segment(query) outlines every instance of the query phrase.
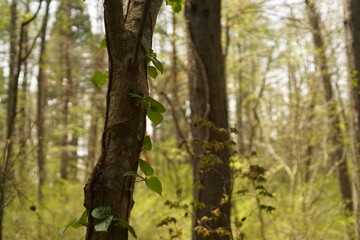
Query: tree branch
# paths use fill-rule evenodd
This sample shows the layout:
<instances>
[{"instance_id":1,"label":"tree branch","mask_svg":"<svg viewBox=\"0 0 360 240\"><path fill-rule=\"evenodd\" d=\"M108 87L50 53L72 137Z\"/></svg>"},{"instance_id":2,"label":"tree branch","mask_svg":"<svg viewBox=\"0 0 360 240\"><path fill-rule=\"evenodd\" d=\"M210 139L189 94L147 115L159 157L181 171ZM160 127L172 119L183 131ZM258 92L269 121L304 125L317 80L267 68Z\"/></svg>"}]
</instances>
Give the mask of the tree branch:
<instances>
[{"instance_id":1,"label":"tree branch","mask_svg":"<svg viewBox=\"0 0 360 240\"><path fill-rule=\"evenodd\" d=\"M140 47L141 43L142 37L144 33L146 22L147 16L150 8L151 0L146 0L142 14L141 20L137 36L136 41L133 58L131 66L133 67L137 64L138 60Z\"/></svg>"}]
</instances>

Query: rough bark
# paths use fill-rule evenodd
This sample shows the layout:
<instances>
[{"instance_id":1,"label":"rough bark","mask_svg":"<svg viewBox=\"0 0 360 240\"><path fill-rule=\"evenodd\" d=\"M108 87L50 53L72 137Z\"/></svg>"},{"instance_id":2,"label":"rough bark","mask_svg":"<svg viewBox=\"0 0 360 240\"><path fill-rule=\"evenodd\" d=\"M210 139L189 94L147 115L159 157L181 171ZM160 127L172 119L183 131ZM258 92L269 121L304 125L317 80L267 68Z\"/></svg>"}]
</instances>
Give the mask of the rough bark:
<instances>
[{"instance_id":1,"label":"rough bark","mask_svg":"<svg viewBox=\"0 0 360 240\"><path fill-rule=\"evenodd\" d=\"M95 231L94 226L97 222L90 214L93 209L100 206L111 206L113 216L128 221L133 204L134 177L130 176L123 177L124 173L131 171L137 171L139 157L146 126L145 117L147 108L136 99L131 97L129 93L134 93L144 96L148 96L148 87L145 61L141 53L135 56L136 42L143 11L145 0L131 1L126 16L124 16L122 1L104 0L104 13L107 48L109 56L109 81L105 117L105 125L102 137L102 144L101 155L85 188L85 204L88 214L88 220L86 240L119 240L128 239L128 230L120 225L111 224L107 233ZM156 19L162 0L152 0L150 6L149 13L146 19L146 24L142 38L145 45L150 46Z\"/></svg>"},{"instance_id":2,"label":"rough bark","mask_svg":"<svg viewBox=\"0 0 360 240\"><path fill-rule=\"evenodd\" d=\"M223 128L228 129L228 118L226 94L226 87L224 69L224 62L221 45L221 33L220 18L221 0L210 0L206 1L198 0L187 0L185 7L189 40L188 42L189 80L190 104L192 117L198 116L206 121L210 121L218 128ZM218 151L211 149L206 149L219 158L220 163L210 164L204 164L203 160L201 156L206 153L198 144L194 144L193 148L194 154L193 162L194 170L194 201L193 228L205 231L193 231L193 240L208 239L216 240L219 239L230 239L231 230L230 225L230 201L221 202L225 196L230 197L231 193L231 184L229 164L229 149L226 147ZM203 141L223 143L229 139L228 132L220 132L212 128L196 126L192 124L192 134L193 138ZM210 212L216 209L220 209L220 214L217 218ZM203 224L200 219L205 216L209 217L213 219ZM195 207L199 204L205 204L203 208ZM228 234L221 234L219 230L224 230ZM205 237L205 233L210 235Z\"/></svg>"},{"instance_id":3,"label":"rough bark","mask_svg":"<svg viewBox=\"0 0 360 240\"><path fill-rule=\"evenodd\" d=\"M355 0L344 0L345 20L344 19L345 31L345 38L348 62L349 79L350 105L350 123L351 151L352 152L354 181L353 201L355 221L355 229L356 239L360 239L360 176L359 172L360 166L360 149L359 145L360 141L360 93L359 89L360 83L360 44L359 46L360 38L360 2Z\"/></svg>"},{"instance_id":4,"label":"rough bark","mask_svg":"<svg viewBox=\"0 0 360 240\"><path fill-rule=\"evenodd\" d=\"M340 119L336 101L331 83L331 76L328 64L328 59L326 55L326 48L320 26L321 19L319 14L316 9L315 3L313 1L305 0L310 26L311 26L313 42L316 53L315 54L316 61L319 69L323 87L324 89L324 93L327 106L327 113L329 120L330 131L329 136L329 141L333 148L329 154L332 164L338 164L337 171L341 194L345 207L348 212L352 212L352 202L351 181L348 172L347 162L344 156L344 151L343 134L340 128Z\"/></svg>"}]
</instances>

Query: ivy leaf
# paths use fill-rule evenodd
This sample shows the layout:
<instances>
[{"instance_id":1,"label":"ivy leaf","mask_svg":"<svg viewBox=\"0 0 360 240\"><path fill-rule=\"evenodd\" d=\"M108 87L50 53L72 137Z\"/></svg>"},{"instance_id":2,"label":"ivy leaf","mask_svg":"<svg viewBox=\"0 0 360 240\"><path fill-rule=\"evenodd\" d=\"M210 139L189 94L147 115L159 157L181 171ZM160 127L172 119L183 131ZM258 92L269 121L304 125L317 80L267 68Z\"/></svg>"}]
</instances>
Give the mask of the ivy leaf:
<instances>
[{"instance_id":1,"label":"ivy leaf","mask_svg":"<svg viewBox=\"0 0 360 240\"><path fill-rule=\"evenodd\" d=\"M149 151L153 150L152 149L152 142L150 136L145 136L143 142L142 146L142 150Z\"/></svg>"},{"instance_id":2,"label":"ivy leaf","mask_svg":"<svg viewBox=\"0 0 360 240\"><path fill-rule=\"evenodd\" d=\"M62 236L63 236L66 230L71 227L76 229L82 226L86 226L85 225L87 222L87 211L85 210L82 214L80 218L74 219L70 221L64 226L59 230L59 234Z\"/></svg>"},{"instance_id":3,"label":"ivy leaf","mask_svg":"<svg viewBox=\"0 0 360 240\"><path fill-rule=\"evenodd\" d=\"M126 172L123 176L123 177L126 176L133 176L137 175L137 173L133 171L130 171Z\"/></svg>"},{"instance_id":4,"label":"ivy leaf","mask_svg":"<svg viewBox=\"0 0 360 240\"><path fill-rule=\"evenodd\" d=\"M122 219L118 218L114 219L118 222L117 223L124 227L126 227L134 238L137 239L137 236L135 231L133 227L131 225L130 226L128 222Z\"/></svg>"},{"instance_id":5,"label":"ivy leaf","mask_svg":"<svg viewBox=\"0 0 360 240\"><path fill-rule=\"evenodd\" d=\"M163 120L163 117L161 113L157 112L150 108L148 108L147 111L147 115L149 119L153 122L155 126L159 125Z\"/></svg>"},{"instance_id":6,"label":"ivy leaf","mask_svg":"<svg viewBox=\"0 0 360 240\"><path fill-rule=\"evenodd\" d=\"M161 196L162 196L162 185L160 181L157 177L153 176L150 177L145 179L146 186L151 190L157 193Z\"/></svg>"},{"instance_id":7,"label":"ivy leaf","mask_svg":"<svg viewBox=\"0 0 360 240\"><path fill-rule=\"evenodd\" d=\"M109 217L110 215L111 217L111 207L107 206L100 206L96 208L92 211L91 216L97 219L104 219Z\"/></svg>"},{"instance_id":8,"label":"ivy leaf","mask_svg":"<svg viewBox=\"0 0 360 240\"><path fill-rule=\"evenodd\" d=\"M158 74L156 68L152 66L147 66L147 74L154 79L156 78Z\"/></svg>"},{"instance_id":9,"label":"ivy leaf","mask_svg":"<svg viewBox=\"0 0 360 240\"><path fill-rule=\"evenodd\" d=\"M150 108L154 111L159 113L163 113L167 111L166 110L165 108L161 103L150 97L149 97L146 99L149 104L150 104Z\"/></svg>"},{"instance_id":10,"label":"ivy leaf","mask_svg":"<svg viewBox=\"0 0 360 240\"><path fill-rule=\"evenodd\" d=\"M164 68L162 64L156 57L156 55L147 55L148 57L152 62L157 70L159 70L162 74L164 70Z\"/></svg>"},{"instance_id":11,"label":"ivy leaf","mask_svg":"<svg viewBox=\"0 0 360 240\"><path fill-rule=\"evenodd\" d=\"M154 170L149 163L141 159L140 159L139 163L141 171L147 176L149 176L153 175L154 171Z\"/></svg>"},{"instance_id":12,"label":"ivy leaf","mask_svg":"<svg viewBox=\"0 0 360 240\"><path fill-rule=\"evenodd\" d=\"M113 215L108 216L104 221L103 221L95 225L95 231L101 232L102 231L107 232L108 229L111 224L111 223L113 219Z\"/></svg>"},{"instance_id":13,"label":"ivy leaf","mask_svg":"<svg viewBox=\"0 0 360 240\"><path fill-rule=\"evenodd\" d=\"M105 37L101 42L100 45L100 49L107 48L106 39Z\"/></svg>"},{"instance_id":14,"label":"ivy leaf","mask_svg":"<svg viewBox=\"0 0 360 240\"><path fill-rule=\"evenodd\" d=\"M131 97L138 98L144 98L138 94L134 93L129 93Z\"/></svg>"},{"instance_id":15,"label":"ivy leaf","mask_svg":"<svg viewBox=\"0 0 360 240\"><path fill-rule=\"evenodd\" d=\"M100 88L107 83L108 79L108 76L106 74L102 73L99 71L95 71L95 72L91 79L92 83L97 87Z\"/></svg>"}]
</instances>

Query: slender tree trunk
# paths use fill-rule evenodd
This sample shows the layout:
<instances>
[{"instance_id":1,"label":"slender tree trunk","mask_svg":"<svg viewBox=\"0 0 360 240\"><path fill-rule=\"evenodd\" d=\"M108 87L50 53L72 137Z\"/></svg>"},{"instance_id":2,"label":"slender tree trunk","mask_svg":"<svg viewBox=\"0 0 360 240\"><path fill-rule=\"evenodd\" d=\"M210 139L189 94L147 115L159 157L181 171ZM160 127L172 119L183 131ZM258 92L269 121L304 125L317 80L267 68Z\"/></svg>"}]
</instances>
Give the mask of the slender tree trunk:
<instances>
[{"instance_id":1,"label":"slender tree trunk","mask_svg":"<svg viewBox=\"0 0 360 240\"><path fill-rule=\"evenodd\" d=\"M47 0L45 14L43 20L41 32L40 47L40 52L38 64L39 65L38 80L37 105L37 135L38 141L37 154L38 176L38 189L37 193L38 197L38 202L42 204L43 194L42 189L46 179L45 162L45 117L47 102L47 85L45 73L45 63L46 41L46 35L49 15L49 11L51 0Z\"/></svg>"},{"instance_id":2,"label":"slender tree trunk","mask_svg":"<svg viewBox=\"0 0 360 240\"><path fill-rule=\"evenodd\" d=\"M228 118L225 75L224 72L224 59L222 54L220 16L221 0L210 0L206 1L198 0L188 0L185 7L188 29L189 40L188 45L189 77L190 105L193 119L192 132L193 138L201 141L216 142L216 144L222 144L229 139L228 132L221 132L211 127L200 126L199 122L203 121L211 122L218 128L228 129ZM231 239L230 211L231 181L229 163L229 151L228 146L224 146L221 150L207 149L204 151L198 144L194 144L194 204L193 225L194 229L193 240L208 239L216 240L219 239ZM214 157L212 162L204 164L205 159L205 155ZM204 222L201 219L206 216L211 219ZM215 210L220 212L215 216L211 213ZM198 122L195 118L200 118ZM224 200L225 196L229 199Z\"/></svg>"},{"instance_id":3,"label":"slender tree trunk","mask_svg":"<svg viewBox=\"0 0 360 240\"><path fill-rule=\"evenodd\" d=\"M70 171L73 156L70 150L71 143L70 138L70 133L69 124L70 118L69 109L69 105L72 99L75 90L73 85L73 81L72 52L72 43L73 35L70 22L71 20L72 0L66 0L62 3L66 7L64 8L66 19L65 38L64 40L63 51L65 78L63 81L62 106L63 124L63 134L61 142L61 148L62 146L61 155L61 168L60 172L63 179L69 179L71 174L69 173Z\"/></svg>"},{"instance_id":4,"label":"slender tree trunk","mask_svg":"<svg viewBox=\"0 0 360 240\"><path fill-rule=\"evenodd\" d=\"M100 206L107 206L111 207L113 215L126 221L129 220L131 210L134 203L132 197L135 179L133 176L122 176L129 171L137 171L139 157L145 132L146 124L145 118L146 114L146 107L137 99L131 97L129 93L134 93L144 96L148 95L147 75L144 56L136 51L140 47L141 37L144 44L150 48L153 31L156 19L162 0L146 0L131 1L126 16L124 16L122 1L104 0L104 13L107 48L109 56L109 80L105 118L105 125L102 137L101 155L85 188L85 205L88 215L88 220L86 240L128 240L128 230L119 224L112 224L106 233L95 231L94 225L98 222L90 215L93 209ZM149 6L147 17L141 21L143 12L147 13L145 6ZM144 34L140 33L141 26L145 26Z\"/></svg>"},{"instance_id":5,"label":"slender tree trunk","mask_svg":"<svg viewBox=\"0 0 360 240\"><path fill-rule=\"evenodd\" d=\"M360 2L355 0L344 0L345 19L344 23L345 27L345 37L348 62L349 74L348 80L349 78L350 106L350 123L349 125L351 141L351 148L353 163L354 185L353 200L355 223L355 231L356 239L360 239L360 176L359 172L360 166L360 97L360 45L359 46L360 38Z\"/></svg>"},{"instance_id":6,"label":"slender tree trunk","mask_svg":"<svg viewBox=\"0 0 360 240\"><path fill-rule=\"evenodd\" d=\"M19 107L18 111L19 117L16 128L17 130L19 148L19 152L17 157L19 162L18 166L19 166L18 176L21 182L22 183L26 183L27 162L26 155L26 145L28 132L27 117L27 113L29 104L27 102L29 81L28 83L29 65L27 60L23 64L23 75L19 95ZM29 49L29 44L28 29L24 29L24 50L26 53ZM27 1L25 6L26 10L26 14L30 12L29 5L29 1ZM17 174L14 175L17 177Z\"/></svg>"},{"instance_id":7,"label":"slender tree trunk","mask_svg":"<svg viewBox=\"0 0 360 240\"><path fill-rule=\"evenodd\" d=\"M17 91L16 67L17 47L16 49L17 41L17 36L16 32L17 28L17 0L12 0L10 8L10 48L9 71L8 97L7 108L6 138L1 172L0 179L0 240L4 239L3 238L3 223L5 203L6 184L7 176L9 168L9 164L12 153L13 130L14 126L15 118Z\"/></svg>"},{"instance_id":8,"label":"slender tree trunk","mask_svg":"<svg viewBox=\"0 0 360 240\"><path fill-rule=\"evenodd\" d=\"M344 157L344 149L343 134L340 128L340 119L336 101L331 83L331 77L328 65L328 59L325 52L326 48L320 26L321 19L319 14L316 9L315 3L308 0L305 0L309 21L312 31L313 42L316 53L315 57L320 71L327 107L327 111L331 129L329 136L330 143L333 148L330 153L331 164L338 164L337 171L342 199L346 209L347 215L353 211L351 181L348 172L346 157Z\"/></svg>"}]
</instances>

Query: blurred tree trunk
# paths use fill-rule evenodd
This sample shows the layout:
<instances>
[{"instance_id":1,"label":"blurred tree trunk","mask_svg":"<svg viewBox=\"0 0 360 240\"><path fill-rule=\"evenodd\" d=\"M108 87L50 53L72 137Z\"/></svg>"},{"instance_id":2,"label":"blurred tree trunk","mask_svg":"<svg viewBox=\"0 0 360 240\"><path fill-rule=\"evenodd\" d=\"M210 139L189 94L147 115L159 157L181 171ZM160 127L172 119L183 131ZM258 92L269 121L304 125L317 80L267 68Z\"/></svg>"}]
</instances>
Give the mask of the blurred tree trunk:
<instances>
[{"instance_id":1,"label":"blurred tree trunk","mask_svg":"<svg viewBox=\"0 0 360 240\"><path fill-rule=\"evenodd\" d=\"M229 149L225 142L229 140L228 130L228 119L226 85L224 70L224 59L222 54L220 16L221 4L221 0L210 0L206 1L198 0L186 0L185 10L188 26L188 55L189 67L188 72L189 78L190 106L193 119L192 130L193 139L202 142L212 142L226 145L216 152L214 148L204 149L198 144L193 144L194 158L193 157L194 173L194 202L193 225L194 229L193 236L193 240L208 239L216 240L219 239L231 239L230 213L231 180L229 164ZM217 129L208 126L207 122L212 122L216 128L223 128L227 130L222 132ZM208 221L202 222L203 217L211 218ZM206 163L205 156L213 159ZM205 126L201 126L202 120L206 121ZM212 211L218 211L220 214L214 215Z\"/></svg>"},{"instance_id":2,"label":"blurred tree trunk","mask_svg":"<svg viewBox=\"0 0 360 240\"><path fill-rule=\"evenodd\" d=\"M329 138L332 148L329 155L331 160L331 164L337 164L337 172L342 198L347 214L347 215L352 212L352 194L351 181L348 172L346 157L344 154L344 145L343 134L340 128L340 119L336 101L331 83L331 76L328 64L328 59L326 55L326 48L320 26L321 21L320 16L316 9L315 3L313 1L305 0L309 22L311 27L314 47L315 49L315 54L316 62L320 71L325 98L327 106L327 114L328 114L330 130L329 134Z\"/></svg>"},{"instance_id":3,"label":"blurred tree trunk","mask_svg":"<svg viewBox=\"0 0 360 240\"><path fill-rule=\"evenodd\" d=\"M40 39L40 49L38 65L39 65L38 80L37 105L37 135L38 141L37 154L38 176L38 189L37 193L38 197L38 202L42 204L43 194L42 189L46 179L45 162L46 157L45 154L45 117L47 102L47 84L45 72L45 59L46 45L47 43L46 38L47 28L49 16L49 11L51 0L46 0L46 7L42 25Z\"/></svg>"},{"instance_id":4,"label":"blurred tree trunk","mask_svg":"<svg viewBox=\"0 0 360 240\"><path fill-rule=\"evenodd\" d=\"M9 71L8 97L7 102L7 120L6 139L1 167L0 182L0 240L3 238L3 224L4 210L6 203L7 182L13 171L12 166L14 165L15 159L13 159L13 153L12 146L13 148L17 108L18 96L18 90L19 80L23 65L29 56L32 50L32 47L25 52L24 45L26 29L29 24L36 19L38 13L41 8L41 0L36 11L29 19L22 21L19 29L17 26L17 0L12 0L10 8L10 48ZM16 31L20 29L19 37L17 37Z\"/></svg>"},{"instance_id":5,"label":"blurred tree trunk","mask_svg":"<svg viewBox=\"0 0 360 240\"><path fill-rule=\"evenodd\" d=\"M6 139L4 153L2 161L0 181L0 240L4 239L3 238L3 223L5 203L6 184L7 180L10 162L12 154L13 128L14 129L16 107L17 91L17 87L18 83L16 78L16 74L17 40L17 0L12 0L10 7L10 25L9 29L10 33L10 48L9 71L8 95L7 104L7 111L6 134Z\"/></svg>"},{"instance_id":6,"label":"blurred tree trunk","mask_svg":"<svg viewBox=\"0 0 360 240\"><path fill-rule=\"evenodd\" d=\"M146 127L146 108L136 98L132 98L129 93L134 93L144 96L148 95L147 75L144 56L134 49L140 49L141 38L144 44L150 48L153 31L162 0L144 1L146 0L131 1L126 14L124 14L122 1L104 0L104 13L107 47L109 58L109 78L105 118L105 124L102 138L101 155L85 188L85 205L89 219L87 227L86 240L128 240L128 230L119 224L112 224L107 232L96 232L94 226L97 222L91 215L92 210L100 206L111 206L113 216L129 221L130 214L133 204L133 193L135 178L131 176L123 177L124 173L131 171L137 171L139 158ZM141 26L145 27L144 32L140 33ZM141 21L143 13L146 18ZM145 6L150 6L147 12Z\"/></svg>"},{"instance_id":7,"label":"blurred tree trunk","mask_svg":"<svg viewBox=\"0 0 360 240\"><path fill-rule=\"evenodd\" d=\"M360 90L360 37L360 2L356 0L344 0L345 20L344 22L345 26L346 45L348 62L349 74L350 105L350 127L351 145L353 161L354 175L354 197L353 195L354 205L355 227L356 239L360 239L360 176L359 172L360 166Z\"/></svg>"},{"instance_id":8,"label":"blurred tree trunk","mask_svg":"<svg viewBox=\"0 0 360 240\"><path fill-rule=\"evenodd\" d=\"M72 18L71 13L73 0L65 0L60 4L64 4L65 25L64 29L63 58L64 64L65 78L61 80L63 81L62 105L61 109L63 117L63 134L61 142L61 171L60 171L62 179L68 179L73 178L74 168L76 169L76 161L74 164L74 157L78 157L74 153L74 149L77 145L77 139L76 132L72 131L70 127L71 119L69 108L70 104L75 96L76 89L74 84L73 73L73 64L72 57L73 47L73 33L70 22Z\"/></svg>"}]
</instances>

